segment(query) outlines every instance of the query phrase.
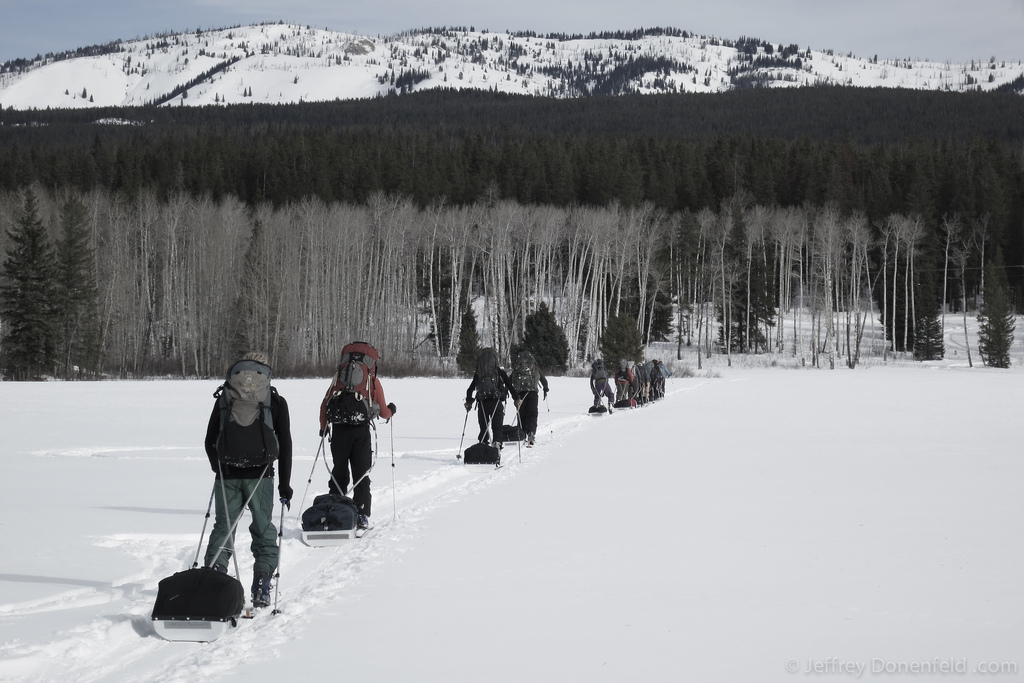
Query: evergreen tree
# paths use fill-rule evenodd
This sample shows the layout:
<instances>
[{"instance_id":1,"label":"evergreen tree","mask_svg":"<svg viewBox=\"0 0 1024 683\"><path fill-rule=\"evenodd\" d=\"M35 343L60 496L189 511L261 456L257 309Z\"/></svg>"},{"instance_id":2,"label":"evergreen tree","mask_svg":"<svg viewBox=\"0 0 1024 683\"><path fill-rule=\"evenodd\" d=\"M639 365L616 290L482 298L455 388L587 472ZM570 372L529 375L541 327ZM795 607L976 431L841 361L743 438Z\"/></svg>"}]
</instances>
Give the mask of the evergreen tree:
<instances>
[{"instance_id":1,"label":"evergreen tree","mask_svg":"<svg viewBox=\"0 0 1024 683\"><path fill-rule=\"evenodd\" d=\"M923 275L918 291L915 304L917 318L914 322L914 358L919 361L940 360L944 357L944 345L941 315L941 309L933 278Z\"/></svg>"},{"instance_id":2,"label":"evergreen tree","mask_svg":"<svg viewBox=\"0 0 1024 683\"><path fill-rule=\"evenodd\" d=\"M990 367L1010 368L1009 352L1013 342L1015 324L1012 307L1009 297L1009 288L1003 262L1001 250L997 249L993 260L985 266L985 288L983 292L983 300L978 314L979 332L979 351L984 363Z\"/></svg>"},{"instance_id":3,"label":"evergreen tree","mask_svg":"<svg viewBox=\"0 0 1024 683\"><path fill-rule=\"evenodd\" d=\"M532 352L540 369L547 374L566 372L569 350L566 335L556 321L554 313L542 302L537 311L527 316L524 322L525 326L523 344L513 348L513 358L525 349Z\"/></svg>"},{"instance_id":4,"label":"evergreen tree","mask_svg":"<svg viewBox=\"0 0 1024 683\"><path fill-rule=\"evenodd\" d=\"M641 331L637 329L637 320L625 313L617 315L610 316L600 340L601 353L607 364L613 365L621 358L638 362L643 362L644 350Z\"/></svg>"},{"instance_id":5,"label":"evergreen tree","mask_svg":"<svg viewBox=\"0 0 1024 683\"><path fill-rule=\"evenodd\" d=\"M65 200L60 209L60 238L56 247L56 264L60 276L55 279L55 298L58 329L58 372L66 379L85 376L96 371L99 365L99 319L94 251L91 244L87 209L78 196L74 195Z\"/></svg>"},{"instance_id":6,"label":"evergreen tree","mask_svg":"<svg viewBox=\"0 0 1024 683\"><path fill-rule=\"evenodd\" d=\"M470 305L463 314L461 323L459 339L459 349L456 359L456 363L459 370L470 375L475 374L477 357L479 350L479 338L477 330L477 319Z\"/></svg>"},{"instance_id":7,"label":"evergreen tree","mask_svg":"<svg viewBox=\"0 0 1024 683\"><path fill-rule=\"evenodd\" d=\"M39 217L36 196L29 190L25 192L23 209L13 231L6 231L10 244L0 271L0 317L5 331L0 359L6 377L17 380L37 379L52 371L55 354L54 318L55 314L55 276L53 252L44 225Z\"/></svg>"}]
</instances>

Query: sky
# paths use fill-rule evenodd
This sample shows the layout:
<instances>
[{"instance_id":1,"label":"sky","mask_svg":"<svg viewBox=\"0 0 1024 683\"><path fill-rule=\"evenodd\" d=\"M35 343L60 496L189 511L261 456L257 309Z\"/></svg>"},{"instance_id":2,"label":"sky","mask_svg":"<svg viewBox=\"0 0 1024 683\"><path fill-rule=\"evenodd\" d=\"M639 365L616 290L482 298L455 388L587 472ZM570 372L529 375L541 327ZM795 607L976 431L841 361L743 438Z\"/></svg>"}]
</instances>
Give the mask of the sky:
<instances>
[{"instance_id":1,"label":"sky","mask_svg":"<svg viewBox=\"0 0 1024 683\"><path fill-rule=\"evenodd\" d=\"M493 3L447 0L441 1L397 0L387 3L353 2L349 0L294 0L287 4L274 0L186 0L175 2L153 2L149 0L0 0L0 62L156 34L200 28L213 29L264 21L284 21L354 33L383 35L430 26L471 26L477 29L573 33L666 26L721 38L755 37L775 43L791 44L863 57L927 59L940 62L996 59L1010 61L1024 60L1024 0L846 0L840 3L828 0L719 0L713 3L690 0L563 0L557 3L539 0Z\"/></svg>"}]
</instances>

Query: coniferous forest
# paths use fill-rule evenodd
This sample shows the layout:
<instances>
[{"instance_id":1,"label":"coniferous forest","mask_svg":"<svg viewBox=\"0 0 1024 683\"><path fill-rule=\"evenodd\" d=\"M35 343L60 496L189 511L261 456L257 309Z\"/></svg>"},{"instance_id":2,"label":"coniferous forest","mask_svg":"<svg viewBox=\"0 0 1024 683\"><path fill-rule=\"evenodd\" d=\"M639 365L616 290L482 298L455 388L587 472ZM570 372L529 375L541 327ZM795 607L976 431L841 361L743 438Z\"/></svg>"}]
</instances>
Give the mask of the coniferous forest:
<instances>
[{"instance_id":1,"label":"coniferous forest","mask_svg":"<svg viewBox=\"0 0 1024 683\"><path fill-rule=\"evenodd\" d=\"M379 348L392 369L454 368L468 308L475 305L480 343L506 356L523 342L528 317L546 305L565 334L570 369L599 354L608 319L627 316L646 341L671 341L707 354L786 353L823 367L856 366L862 356L898 353L925 360L943 354L939 312L973 313L985 298L987 272L1011 310L1020 310L1024 276L1024 100L1014 94L863 90L830 87L688 95L600 97L571 100L435 91L370 100L281 106L0 112L0 316L4 378L177 375L218 376L232 356L251 346L268 350L278 374L320 373L334 364L344 343L361 337ZM869 326L885 330L882 348L861 343Z\"/></svg>"}]
</instances>

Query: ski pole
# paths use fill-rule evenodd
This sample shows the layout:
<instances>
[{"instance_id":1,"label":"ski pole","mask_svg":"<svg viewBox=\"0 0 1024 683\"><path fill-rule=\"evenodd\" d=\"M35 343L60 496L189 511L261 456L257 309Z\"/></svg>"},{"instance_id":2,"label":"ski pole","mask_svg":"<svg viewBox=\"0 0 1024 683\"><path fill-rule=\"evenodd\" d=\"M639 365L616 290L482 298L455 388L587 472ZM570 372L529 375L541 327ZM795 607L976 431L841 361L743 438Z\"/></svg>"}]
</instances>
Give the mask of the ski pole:
<instances>
[{"instance_id":1,"label":"ski pole","mask_svg":"<svg viewBox=\"0 0 1024 683\"><path fill-rule=\"evenodd\" d=\"M550 407L547 397L547 393L545 393L544 399L547 410L548 415L549 429L549 434L553 437L553 426L550 415L551 414Z\"/></svg>"},{"instance_id":2,"label":"ski pole","mask_svg":"<svg viewBox=\"0 0 1024 683\"><path fill-rule=\"evenodd\" d=\"M221 484L225 516L230 525L228 535L228 539L234 562L236 574L236 578L240 579L240 572L238 568L237 554L234 550L234 536L237 526L241 519L245 509L248 507L256 492L258 485L254 487L241 508L237 519L232 522L227 507L227 499L223 476L221 478ZM211 567L215 563L225 548L221 547L211 563ZM258 479L261 481L270 465L268 463Z\"/></svg>"},{"instance_id":3,"label":"ski pole","mask_svg":"<svg viewBox=\"0 0 1024 683\"><path fill-rule=\"evenodd\" d=\"M316 464L319 459L327 434L326 430L321 436L320 443L308 478L306 487L299 505L297 514L298 516L303 508L304 501L311 483ZM326 455L325 457L325 463L326 461Z\"/></svg>"},{"instance_id":4,"label":"ski pole","mask_svg":"<svg viewBox=\"0 0 1024 683\"><path fill-rule=\"evenodd\" d=\"M461 460L462 456L462 446L466 429L468 422L468 416L470 411L471 410L467 408L465 417L464 421L464 425L460 439L460 444L457 453L457 460Z\"/></svg>"},{"instance_id":5,"label":"ski pole","mask_svg":"<svg viewBox=\"0 0 1024 683\"><path fill-rule=\"evenodd\" d=\"M517 419L517 431L521 433L523 430L521 416L519 409L519 400L514 400L514 406L516 411ZM521 443L522 443L521 439L517 438L518 459L518 463L521 464L521 456L522 448ZM521 435L518 433L517 437Z\"/></svg>"},{"instance_id":6,"label":"ski pole","mask_svg":"<svg viewBox=\"0 0 1024 683\"><path fill-rule=\"evenodd\" d=\"M198 562L203 540L205 536L205 530L207 526L215 495L216 489L216 480L211 491L210 499L204 521L203 527L200 538L199 543L192 567L193 569L198 567Z\"/></svg>"},{"instance_id":7,"label":"ski pole","mask_svg":"<svg viewBox=\"0 0 1024 683\"><path fill-rule=\"evenodd\" d=\"M397 521L397 501L395 479L395 468L393 423L389 419L390 429L391 452L392 470L392 478L393 500L394 514L393 519ZM393 420L392 416L391 420Z\"/></svg>"},{"instance_id":8,"label":"ski pole","mask_svg":"<svg viewBox=\"0 0 1024 683\"><path fill-rule=\"evenodd\" d=\"M278 563L275 581L275 590L274 607L271 613L276 614L281 613L278 609L278 604L279 586L281 573L280 570L281 560L280 560L283 543L283 527L285 506L288 499L280 498L281 508L280 519L278 533Z\"/></svg>"}]
</instances>

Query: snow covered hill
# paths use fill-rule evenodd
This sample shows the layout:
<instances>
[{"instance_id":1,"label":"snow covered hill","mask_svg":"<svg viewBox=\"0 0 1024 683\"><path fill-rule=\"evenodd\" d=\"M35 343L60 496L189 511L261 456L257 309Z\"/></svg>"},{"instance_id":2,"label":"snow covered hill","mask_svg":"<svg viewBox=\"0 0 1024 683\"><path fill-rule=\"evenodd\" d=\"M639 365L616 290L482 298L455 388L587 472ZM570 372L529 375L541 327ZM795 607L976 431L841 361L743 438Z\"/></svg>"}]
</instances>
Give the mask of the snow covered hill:
<instances>
[{"instance_id":1,"label":"snow covered hill","mask_svg":"<svg viewBox=\"0 0 1024 683\"><path fill-rule=\"evenodd\" d=\"M36 60L16 60L0 65L0 106L14 109L131 106L150 104L196 106L252 102L283 103L359 98L431 88L484 89L501 92L562 97L631 93L719 92L746 86L795 87L823 84L959 91L1007 89L1024 92L1024 66L995 59L959 64L873 57L868 59L753 39L724 40L673 29L657 29L584 36L552 36L457 29L418 30L387 37L361 36L279 22L121 41Z\"/></svg>"},{"instance_id":2,"label":"snow covered hill","mask_svg":"<svg viewBox=\"0 0 1024 683\"><path fill-rule=\"evenodd\" d=\"M309 681L340 672L356 681L794 681L837 672L863 680L886 679L900 669L916 681L948 680L939 665L965 669L959 680L989 680L988 671L1019 676L1024 622L1022 465L1018 422L1021 370L968 369L961 361L932 364L878 365L849 372L715 367L716 377L672 378L665 401L595 419L583 414L590 400L585 378L552 378L535 449L504 451L508 467L489 473L468 473L454 460L465 415L460 405L468 381L422 378L383 381L399 410L393 423L378 430L379 457L373 475L375 531L350 547L309 549L298 538L299 497L325 491L327 474L317 455L317 412L325 381L284 379L276 384L290 403L295 444L295 505L285 516L279 615L262 614L211 644L171 643L158 638L149 619L159 579L192 565L213 480L201 446L215 381L0 383L0 446L6 463L0 517L4 556L0 571L0 679L7 681ZM244 523L237 541L245 584L251 579Z\"/></svg>"}]
</instances>

